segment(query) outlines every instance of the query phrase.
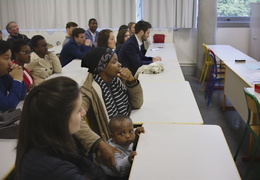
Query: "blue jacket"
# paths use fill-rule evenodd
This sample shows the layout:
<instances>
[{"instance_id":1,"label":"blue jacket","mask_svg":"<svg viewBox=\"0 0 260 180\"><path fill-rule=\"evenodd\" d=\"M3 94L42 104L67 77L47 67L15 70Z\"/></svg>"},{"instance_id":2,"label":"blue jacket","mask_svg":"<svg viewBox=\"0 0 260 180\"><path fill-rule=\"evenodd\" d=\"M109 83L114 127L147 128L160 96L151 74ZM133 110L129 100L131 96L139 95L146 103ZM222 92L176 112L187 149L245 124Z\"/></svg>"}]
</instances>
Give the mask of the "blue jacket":
<instances>
[{"instance_id":1,"label":"blue jacket","mask_svg":"<svg viewBox=\"0 0 260 180\"><path fill-rule=\"evenodd\" d=\"M24 82L21 83L17 81L13 80L13 78L8 74L5 75L0 77L0 111L4 112L11 108L14 109L15 109L19 102L20 101L24 99L28 91L26 86Z\"/></svg>"},{"instance_id":2,"label":"blue jacket","mask_svg":"<svg viewBox=\"0 0 260 180\"><path fill-rule=\"evenodd\" d=\"M97 44L96 44L98 36L98 31L95 31L96 37L95 35L95 39L93 39L92 35L89 29L85 31L85 37L86 39L90 39L93 46L94 45L96 48L97 46Z\"/></svg>"},{"instance_id":3,"label":"blue jacket","mask_svg":"<svg viewBox=\"0 0 260 180\"><path fill-rule=\"evenodd\" d=\"M136 38L135 35L133 35L125 42L124 43L120 50L119 54L118 55L119 62L122 64L122 67L126 67L131 71L134 76L137 70L140 66L145 65L152 63L152 57L148 57L143 55L139 48L139 46Z\"/></svg>"},{"instance_id":4,"label":"blue jacket","mask_svg":"<svg viewBox=\"0 0 260 180\"><path fill-rule=\"evenodd\" d=\"M60 54L60 60L62 67L63 67L73 60L74 59L82 59L83 55L84 55L92 49L91 47L83 45L78 45L74 39L70 39L68 43L66 43L62 49L61 53Z\"/></svg>"}]
</instances>

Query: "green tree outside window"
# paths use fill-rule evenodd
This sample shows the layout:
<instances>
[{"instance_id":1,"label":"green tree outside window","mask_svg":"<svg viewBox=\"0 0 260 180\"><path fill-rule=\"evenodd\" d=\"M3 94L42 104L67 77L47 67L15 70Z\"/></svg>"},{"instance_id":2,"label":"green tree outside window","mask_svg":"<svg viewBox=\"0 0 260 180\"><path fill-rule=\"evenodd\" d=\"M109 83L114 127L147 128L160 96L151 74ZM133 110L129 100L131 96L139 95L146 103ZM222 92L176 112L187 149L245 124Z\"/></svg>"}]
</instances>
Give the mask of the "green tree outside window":
<instances>
[{"instance_id":1,"label":"green tree outside window","mask_svg":"<svg viewBox=\"0 0 260 180\"><path fill-rule=\"evenodd\" d=\"M217 8L218 17L249 17L250 15L250 3L256 2L260 2L260 0L218 0L218 10Z\"/></svg>"}]
</instances>

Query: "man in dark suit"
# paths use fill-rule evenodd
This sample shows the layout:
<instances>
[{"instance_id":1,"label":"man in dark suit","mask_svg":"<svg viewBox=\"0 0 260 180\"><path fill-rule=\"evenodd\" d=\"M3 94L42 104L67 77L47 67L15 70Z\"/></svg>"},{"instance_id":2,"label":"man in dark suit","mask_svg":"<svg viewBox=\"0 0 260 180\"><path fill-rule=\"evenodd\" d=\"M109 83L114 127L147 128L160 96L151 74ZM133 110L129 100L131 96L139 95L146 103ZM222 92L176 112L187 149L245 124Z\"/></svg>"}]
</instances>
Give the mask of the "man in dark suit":
<instances>
[{"instance_id":1,"label":"man in dark suit","mask_svg":"<svg viewBox=\"0 0 260 180\"><path fill-rule=\"evenodd\" d=\"M148 39L150 33L151 25L149 22L143 21L139 21L135 26L135 35L132 35L123 45L119 53L118 57L119 61L122 65L122 67L127 67L132 73L134 75L139 67L143 65L147 65L153 62L162 60L160 59L162 58L158 56L156 57L148 57L143 55L141 51L141 46L143 41L147 40L147 37Z\"/></svg>"}]
</instances>

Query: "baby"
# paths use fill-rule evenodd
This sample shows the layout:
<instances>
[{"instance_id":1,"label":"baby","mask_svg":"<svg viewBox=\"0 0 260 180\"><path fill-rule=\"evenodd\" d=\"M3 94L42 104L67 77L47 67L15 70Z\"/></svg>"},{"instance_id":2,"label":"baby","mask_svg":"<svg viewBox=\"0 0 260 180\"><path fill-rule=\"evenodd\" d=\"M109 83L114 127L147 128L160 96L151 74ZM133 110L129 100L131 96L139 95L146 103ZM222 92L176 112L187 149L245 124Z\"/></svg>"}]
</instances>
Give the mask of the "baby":
<instances>
[{"instance_id":1,"label":"baby","mask_svg":"<svg viewBox=\"0 0 260 180\"><path fill-rule=\"evenodd\" d=\"M106 173L107 175L107 179L120 180L128 179L129 174L132 162L134 158L134 157L137 153L133 150L133 146L135 139L135 135L139 136L140 133L144 133L144 128L142 127L138 127L134 133L134 129L132 121L128 116L122 115L116 115L111 119L109 123L109 127L111 139L109 139L107 143L121 151L121 153L115 153L116 167L116 169L110 169L103 165L101 165L101 166Z\"/></svg>"}]
</instances>

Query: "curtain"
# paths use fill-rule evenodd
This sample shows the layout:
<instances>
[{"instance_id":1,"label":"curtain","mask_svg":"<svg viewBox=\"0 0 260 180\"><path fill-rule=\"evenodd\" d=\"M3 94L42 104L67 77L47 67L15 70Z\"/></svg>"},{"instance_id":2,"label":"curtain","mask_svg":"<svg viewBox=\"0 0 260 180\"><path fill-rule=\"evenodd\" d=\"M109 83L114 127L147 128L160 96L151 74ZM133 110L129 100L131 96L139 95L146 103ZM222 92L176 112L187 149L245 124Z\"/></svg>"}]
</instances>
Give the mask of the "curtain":
<instances>
[{"instance_id":1,"label":"curtain","mask_svg":"<svg viewBox=\"0 0 260 180\"><path fill-rule=\"evenodd\" d=\"M194 28L196 25L196 16L197 4L197 0L143 0L143 19L151 23L153 27L164 28Z\"/></svg>"},{"instance_id":2,"label":"curtain","mask_svg":"<svg viewBox=\"0 0 260 180\"><path fill-rule=\"evenodd\" d=\"M123 24L127 24L131 21L135 21L136 16L135 5L135 0L0 0L0 29L5 29L6 24L11 21L16 21L20 29L64 29L67 22L72 21L76 22L80 27L84 28L88 28L88 20L91 18L97 18L99 28L119 28Z\"/></svg>"}]
</instances>

